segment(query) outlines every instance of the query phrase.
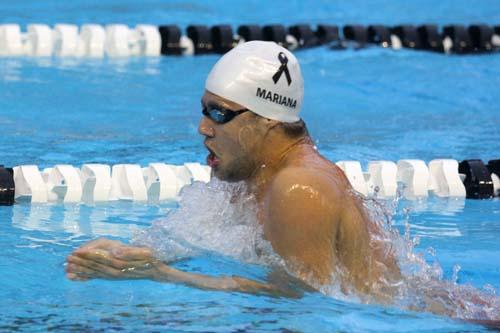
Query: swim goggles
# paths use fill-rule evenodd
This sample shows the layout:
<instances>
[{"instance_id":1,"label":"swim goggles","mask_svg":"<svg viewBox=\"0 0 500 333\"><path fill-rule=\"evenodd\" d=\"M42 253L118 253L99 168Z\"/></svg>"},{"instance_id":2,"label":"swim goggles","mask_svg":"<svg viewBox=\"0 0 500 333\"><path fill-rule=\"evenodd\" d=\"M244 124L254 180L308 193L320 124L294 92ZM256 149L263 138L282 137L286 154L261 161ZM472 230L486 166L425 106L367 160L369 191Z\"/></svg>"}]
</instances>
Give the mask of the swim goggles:
<instances>
[{"instance_id":1,"label":"swim goggles","mask_svg":"<svg viewBox=\"0 0 500 333\"><path fill-rule=\"evenodd\" d=\"M245 112L249 111L249 109L244 109L235 111L231 110L218 106L206 106L208 107L203 107L202 112L203 115L209 118L215 122L219 124L224 124L230 121L237 116Z\"/></svg>"}]
</instances>

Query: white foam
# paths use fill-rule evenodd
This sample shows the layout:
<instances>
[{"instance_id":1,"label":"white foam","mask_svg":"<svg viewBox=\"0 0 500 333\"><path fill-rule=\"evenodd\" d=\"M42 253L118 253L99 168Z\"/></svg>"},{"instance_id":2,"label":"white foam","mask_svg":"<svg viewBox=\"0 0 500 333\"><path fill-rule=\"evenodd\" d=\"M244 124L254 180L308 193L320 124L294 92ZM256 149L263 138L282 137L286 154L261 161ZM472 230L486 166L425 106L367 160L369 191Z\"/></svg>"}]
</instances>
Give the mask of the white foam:
<instances>
[{"instance_id":1,"label":"white foam","mask_svg":"<svg viewBox=\"0 0 500 333\"><path fill-rule=\"evenodd\" d=\"M194 182L192 186L185 186L180 194L179 207L163 219L154 222L151 228L141 232L134 237L133 243L151 247L162 260L170 261L193 256L201 252L212 251L249 263L261 263L268 264L276 262L277 257L272 251L268 242L263 239L262 230L256 218L257 209L254 197L248 194L243 184L228 184L214 179L209 183Z\"/></svg>"}]
</instances>

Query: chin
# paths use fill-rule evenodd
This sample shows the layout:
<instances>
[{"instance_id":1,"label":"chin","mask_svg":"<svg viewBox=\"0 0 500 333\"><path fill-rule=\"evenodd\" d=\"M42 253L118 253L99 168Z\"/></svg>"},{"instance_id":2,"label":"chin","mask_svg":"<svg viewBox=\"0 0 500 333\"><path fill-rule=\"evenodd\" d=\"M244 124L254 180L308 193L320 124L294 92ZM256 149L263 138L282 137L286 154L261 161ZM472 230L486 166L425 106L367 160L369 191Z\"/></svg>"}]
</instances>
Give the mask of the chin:
<instances>
[{"instance_id":1,"label":"chin","mask_svg":"<svg viewBox=\"0 0 500 333\"><path fill-rule=\"evenodd\" d=\"M232 182L236 182L241 180L243 179L239 179L236 177L231 173L227 173L218 168L217 170L214 170L213 175L218 179L222 181Z\"/></svg>"},{"instance_id":2,"label":"chin","mask_svg":"<svg viewBox=\"0 0 500 333\"><path fill-rule=\"evenodd\" d=\"M223 181L232 182L238 182L249 178L249 176L250 176L248 172L242 168L238 166L226 166L220 165L213 169L213 175L218 179Z\"/></svg>"}]
</instances>

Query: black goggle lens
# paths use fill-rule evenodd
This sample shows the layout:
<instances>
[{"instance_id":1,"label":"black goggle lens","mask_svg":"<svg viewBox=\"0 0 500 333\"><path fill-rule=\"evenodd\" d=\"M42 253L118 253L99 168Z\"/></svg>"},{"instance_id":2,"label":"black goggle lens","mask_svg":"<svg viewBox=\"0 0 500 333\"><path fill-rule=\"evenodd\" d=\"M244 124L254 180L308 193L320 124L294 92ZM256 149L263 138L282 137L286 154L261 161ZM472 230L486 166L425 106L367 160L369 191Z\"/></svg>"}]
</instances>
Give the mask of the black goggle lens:
<instances>
[{"instance_id":1,"label":"black goggle lens","mask_svg":"<svg viewBox=\"0 0 500 333\"><path fill-rule=\"evenodd\" d=\"M215 122L219 124L223 124L228 122L232 120L233 118L242 113L248 111L248 109L241 110L237 111L228 110L223 108L217 107L203 107L202 111L203 115L209 118Z\"/></svg>"}]
</instances>

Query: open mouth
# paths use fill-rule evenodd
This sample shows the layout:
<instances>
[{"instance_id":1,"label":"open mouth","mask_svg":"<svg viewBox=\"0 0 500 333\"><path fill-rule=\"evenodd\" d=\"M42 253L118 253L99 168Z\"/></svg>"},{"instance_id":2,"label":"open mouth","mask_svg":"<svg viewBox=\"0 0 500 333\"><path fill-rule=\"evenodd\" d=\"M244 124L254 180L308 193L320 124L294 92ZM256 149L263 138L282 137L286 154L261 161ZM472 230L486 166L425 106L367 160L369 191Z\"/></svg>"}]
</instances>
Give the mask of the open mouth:
<instances>
[{"instance_id":1,"label":"open mouth","mask_svg":"<svg viewBox=\"0 0 500 333\"><path fill-rule=\"evenodd\" d=\"M205 146L209 152L206 159L207 165L211 167L212 168L214 168L218 166L220 162L219 158L206 144Z\"/></svg>"}]
</instances>

